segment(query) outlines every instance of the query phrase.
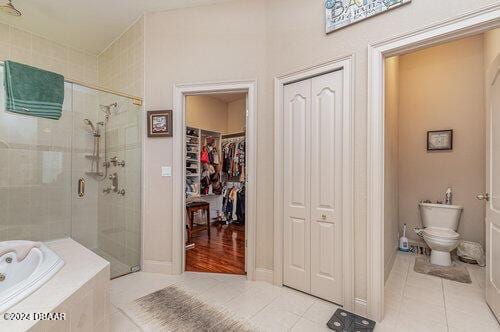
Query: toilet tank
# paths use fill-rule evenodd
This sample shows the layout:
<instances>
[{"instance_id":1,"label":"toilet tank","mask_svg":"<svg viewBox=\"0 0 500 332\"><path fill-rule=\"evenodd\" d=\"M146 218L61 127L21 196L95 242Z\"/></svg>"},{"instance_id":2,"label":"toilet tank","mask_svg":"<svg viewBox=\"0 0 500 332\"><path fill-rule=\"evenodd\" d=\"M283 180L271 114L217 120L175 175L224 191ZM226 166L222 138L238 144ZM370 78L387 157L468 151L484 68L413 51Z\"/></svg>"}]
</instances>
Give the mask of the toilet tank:
<instances>
[{"instance_id":1,"label":"toilet tank","mask_svg":"<svg viewBox=\"0 0 500 332\"><path fill-rule=\"evenodd\" d=\"M463 207L454 205L437 204L425 203L419 203L420 214L423 225L424 228L431 227L447 228L456 231L458 227Z\"/></svg>"}]
</instances>

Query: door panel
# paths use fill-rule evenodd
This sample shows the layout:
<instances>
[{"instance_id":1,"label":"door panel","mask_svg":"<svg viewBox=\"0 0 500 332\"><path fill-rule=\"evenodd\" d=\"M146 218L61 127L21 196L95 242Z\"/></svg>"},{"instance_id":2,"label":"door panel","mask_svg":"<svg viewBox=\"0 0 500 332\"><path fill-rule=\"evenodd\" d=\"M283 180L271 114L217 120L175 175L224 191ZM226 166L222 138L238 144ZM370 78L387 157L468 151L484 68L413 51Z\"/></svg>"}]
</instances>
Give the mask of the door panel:
<instances>
[{"instance_id":1,"label":"door panel","mask_svg":"<svg viewBox=\"0 0 500 332\"><path fill-rule=\"evenodd\" d=\"M487 126L489 130L487 142L487 177L486 181L491 198L486 210L486 219L487 241L486 245L487 259L486 301L498 319L500 319L500 56L499 54L488 71L487 92L487 105L488 109Z\"/></svg>"},{"instance_id":2,"label":"door panel","mask_svg":"<svg viewBox=\"0 0 500 332\"><path fill-rule=\"evenodd\" d=\"M342 184L342 72L338 71L312 79L311 118L311 235L311 294L334 302L342 303L342 260L341 254L342 250L341 211L342 202L341 198Z\"/></svg>"},{"instance_id":3,"label":"door panel","mask_svg":"<svg viewBox=\"0 0 500 332\"><path fill-rule=\"evenodd\" d=\"M284 206L284 283L289 286L308 293L310 289L310 203L309 194L310 190L309 165L310 155L309 148L310 144L309 138L310 97L311 81L304 81L285 86L284 95Z\"/></svg>"},{"instance_id":4,"label":"door panel","mask_svg":"<svg viewBox=\"0 0 500 332\"><path fill-rule=\"evenodd\" d=\"M284 91L284 253L284 284L294 288L337 303L342 303L342 228L340 219L342 202L342 72L335 72L285 86Z\"/></svg>"}]
</instances>

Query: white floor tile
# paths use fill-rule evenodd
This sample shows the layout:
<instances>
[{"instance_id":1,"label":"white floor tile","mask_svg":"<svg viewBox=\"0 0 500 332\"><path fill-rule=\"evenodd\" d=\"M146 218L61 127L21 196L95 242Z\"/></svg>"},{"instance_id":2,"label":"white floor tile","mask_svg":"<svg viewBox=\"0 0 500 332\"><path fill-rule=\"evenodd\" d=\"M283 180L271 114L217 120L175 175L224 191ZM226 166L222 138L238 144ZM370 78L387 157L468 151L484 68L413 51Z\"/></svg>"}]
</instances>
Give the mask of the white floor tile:
<instances>
[{"instance_id":1,"label":"white floor tile","mask_svg":"<svg viewBox=\"0 0 500 332\"><path fill-rule=\"evenodd\" d=\"M406 285L403 295L406 299L407 298L413 299L425 302L431 305L436 305L444 307L444 298L443 291L441 290L427 289L429 288L423 287L410 285Z\"/></svg>"},{"instance_id":2,"label":"white floor tile","mask_svg":"<svg viewBox=\"0 0 500 332\"><path fill-rule=\"evenodd\" d=\"M322 331L326 332L331 330L326 326L326 322L324 323L319 323L311 321L305 318L301 318L292 328L291 331L296 332L307 332L318 331L318 332Z\"/></svg>"},{"instance_id":3,"label":"white floor tile","mask_svg":"<svg viewBox=\"0 0 500 332\"><path fill-rule=\"evenodd\" d=\"M284 288L280 295L269 305L269 307L278 309L282 309L288 311L297 315L301 316L312 306L315 301L316 300L312 297L303 293L295 291L290 289Z\"/></svg>"},{"instance_id":4,"label":"white floor tile","mask_svg":"<svg viewBox=\"0 0 500 332\"><path fill-rule=\"evenodd\" d=\"M441 278L423 274L418 273L413 271L412 273L409 273L406 281L406 285L408 285L426 288L435 291L442 291L443 287Z\"/></svg>"},{"instance_id":5,"label":"white floor tile","mask_svg":"<svg viewBox=\"0 0 500 332\"><path fill-rule=\"evenodd\" d=\"M400 311L400 315L399 320L401 320L401 315L412 316L418 319L422 319L447 326L445 308L441 306L437 305L433 305L428 303L424 301L413 299L407 298L403 298L402 305Z\"/></svg>"},{"instance_id":6,"label":"white floor tile","mask_svg":"<svg viewBox=\"0 0 500 332\"><path fill-rule=\"evenodd\" d=\"M246 319L250 318L256 314L278 297L278 294L262 293L255 293L251 291L253 290L249 290L237 296L230 301L224 304L223 306L232 312L232 313L241 318Z\"/></svg>"},{"instance_id":7,"label":"white floor tile","mask_svg":"<svg viewBox=\"0 0 500 332\"><path fill-rule=\"evenodd\" d=\"M473 307L469 306L465 301L463 308L446 308L447 319L450 326L459 327L463 328L467 326L470 330L474 330L476 325L480 324L483 326L487 326L496 327L500 329L496 320L491 312L485 303L481 305Z\"/></svg>"},{"instance_id":8,"label":"white floor tile","mask_svg":"<svg viewBox=\"0 0 500 332\"><path fill-rule=\"evenodd\" d=\"M447 327L446 323L438 323L419 313L417 314L408 314L401 312L398 318L397 331L414 332L447 332Z\"/></svg>"},{"instance_id":9,"label":"white floor tile","mask_svg":"<svg viewBox=\"0 0 500 332\"><path fill-rule=\"evenodd\" d=\"M320 300L316 300L305 313L303 317L311 321L321 324L326 324L331 317L339 307L335 305L325 301Z\"/></svg>"},{"instance_id":10,"label":"white floor tile","mask_svg":"<svg viewBox=\"0 0 500 332\"><path fill-rule=\"evenodd\" d=\"M275 307L267 306L264 308L254 316L250 320L251 323L258 328L267 331L277 332L280 331L289 331L297 322L301 317L289 311L282 308Z\"/></svg>"},{"instance_id":11,"label":"white floor tile","mask_svg":"<svg viewBox=\"0 0 500 332\"><path fill-rule=\"evenodd\" d=\"M218 274L186 273L180 276L170 276L140 272L111 281L111 299L113 304L117 306L173 284L214 305L219 305L241 319L245 319L260 330L267 331L329 331L325 324L338 307L330 303L291 289L274 286L268 283L248 281L244 277ZM484 268L466 266L470 272L473 283L469 285L417 273L413 270L415 255L398 253L395 264L396 268L391 272L385 288L385 302L386 306L385 319L376 326L376 331L403 331L407 332L424 331L500 331L500 327L486 305L484 298L484 283L480 283L484 275ZM137 331L137 327L119 311L112 308L109 321L113 331Z\"/></svg>"},{"instance_id":12,"label":"white floor tile","mask_svg":"<svg viewBox=\"0 0 500 332\"><path fill-rule=\"evenodd\" d=\"M109 321L110 331L113 332L131 332L140 331L134 323L120 311L116 312L110 316Z\"/></svg>"},{"instance_id":13,"label":"white floor tile","mask_svg":"<svg viewBox=\"0 0 500 332\"><path fill-rule=\"evenodd\" d=\"M461 263L468 269L472 280L472 284L466 284L414 272L414 263L416 255L400 253L398 252L395 267L391 272L385 287L385 303L386 309L384 321L378 324L375 331L403 331L407 332L424 331L500 331L500 326L486 304L484 292L484 274L485 269L478 266ZM403 271L405 264L409 264L405 279Z\"/></svg>"}]
</instances>

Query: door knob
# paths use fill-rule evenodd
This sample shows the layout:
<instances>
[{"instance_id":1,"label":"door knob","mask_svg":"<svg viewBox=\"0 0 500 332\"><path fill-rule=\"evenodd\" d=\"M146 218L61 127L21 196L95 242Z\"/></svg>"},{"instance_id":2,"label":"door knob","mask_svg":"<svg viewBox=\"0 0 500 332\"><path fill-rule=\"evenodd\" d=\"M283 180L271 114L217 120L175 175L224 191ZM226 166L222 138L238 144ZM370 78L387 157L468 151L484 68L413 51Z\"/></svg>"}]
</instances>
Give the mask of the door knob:
<instances>
[{"instance_id":1,"label":"door knob","mask_svg":"<svg viewBox=\"0 0 500 332\"><path fill-rule=\"evenodd\" d=\"M327 218L328 217L324 214L321 215L322 220L326 220Z\"/></svg>"},{"instance_id":2,"label":"door knob","mask_svg":"<svg viewBox=\"0 0 500 332\"><path fill-rule=\"evenodd\" d=\"M479 200L483 200L488 201L490 200L489 194L487 193L483 194L480 194L475 197Z\"/></svg>"}]
</instances>

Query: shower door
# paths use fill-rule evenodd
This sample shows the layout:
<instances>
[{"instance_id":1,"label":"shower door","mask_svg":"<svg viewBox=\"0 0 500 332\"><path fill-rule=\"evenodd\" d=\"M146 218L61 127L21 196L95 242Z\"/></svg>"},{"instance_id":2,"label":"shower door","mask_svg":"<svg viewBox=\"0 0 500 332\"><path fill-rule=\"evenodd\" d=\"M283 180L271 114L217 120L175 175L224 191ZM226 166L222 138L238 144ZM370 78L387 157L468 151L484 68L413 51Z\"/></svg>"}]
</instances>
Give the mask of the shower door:
<instances>
[{"instance_id":1,"label":"shower door","mask_svg":"<svg viewBox=\"0 0 500 332\"><path fill-rule=\"evenodd\" d=\"M115 278L139 270L140 265L141 185L141 158L140 107L135 105L130 99L74 85L72 98L73 112L72 177L72 218L71 237L111 263L111 277Z\"/></svg>"}]
</instances>

